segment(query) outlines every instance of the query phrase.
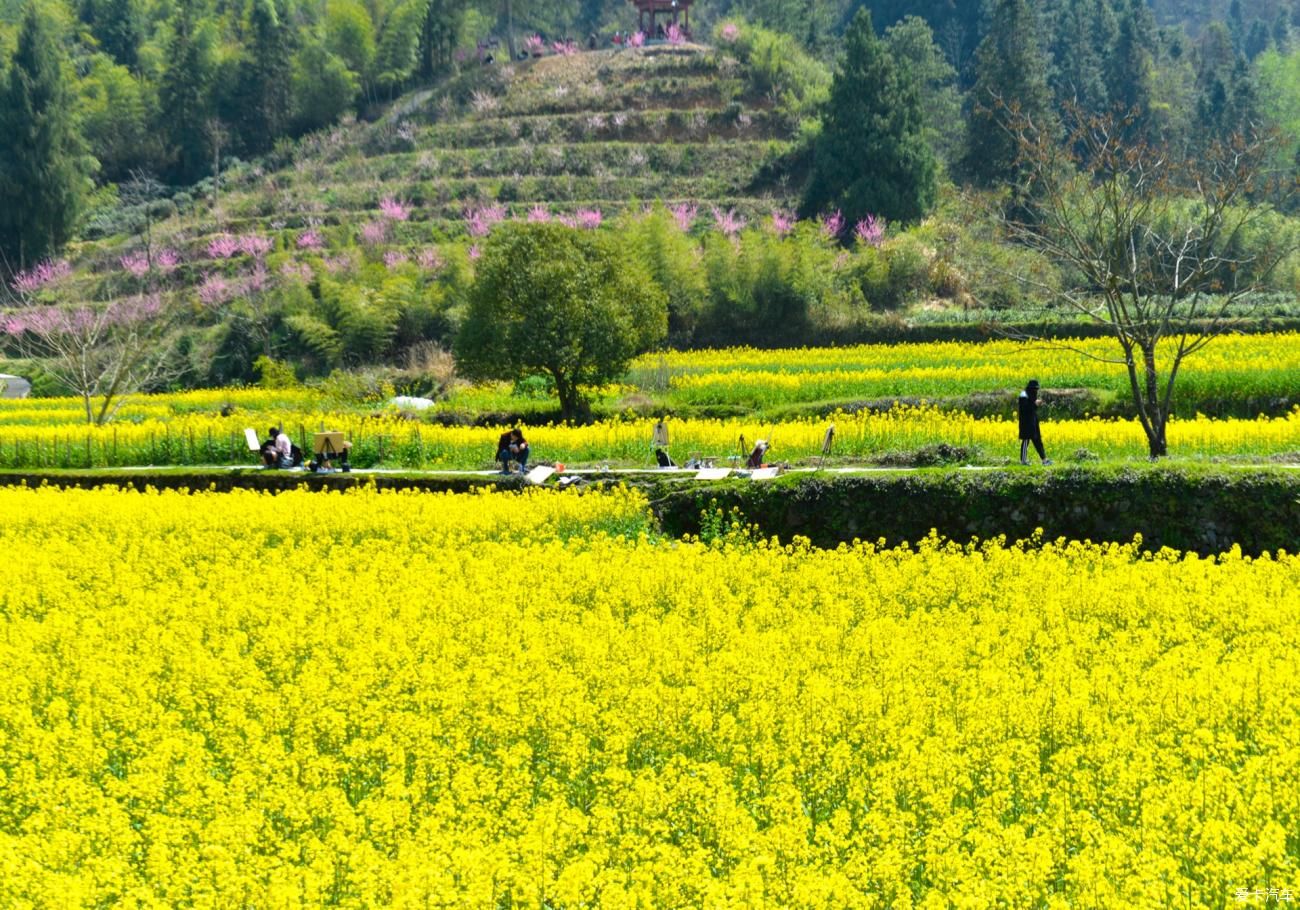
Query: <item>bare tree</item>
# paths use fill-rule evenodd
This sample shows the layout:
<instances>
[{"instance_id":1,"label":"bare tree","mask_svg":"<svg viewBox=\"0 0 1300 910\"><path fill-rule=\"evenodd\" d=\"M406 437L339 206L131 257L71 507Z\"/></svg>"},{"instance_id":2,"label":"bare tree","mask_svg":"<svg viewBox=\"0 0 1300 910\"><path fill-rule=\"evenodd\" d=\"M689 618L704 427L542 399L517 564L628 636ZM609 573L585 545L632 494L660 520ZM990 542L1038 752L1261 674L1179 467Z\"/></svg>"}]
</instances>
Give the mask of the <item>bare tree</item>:
<instances>
[{"instance_id":1,"label":"bare tree","mask_svg":"<svg viewBox=\"0 0 1300 910\"><path fill-rule=\"evenodd\" d=\"M1118 344L1116 356L1096 358L1127 368L1133 402L1153 458L1167 455L1167 427L1172 411L1176 381L1187 359L1233 328L1246 298L1260 290L1293 244L1282 230L1262 237L1260 229L1273 210L1252 200L1264 194L1272 137L1263 133L1241 135L1183 155L1141 137L1128 116L1071 112L1065 134L1013 114L1010 128L1018 143L1025 181L1002 222L1009 237L1045 254L1071 277L1058 288L1024 275L1024 280L1064 309L1107 328Z\"/></svg>"},{"instance_id":2,"label":"bare tree","mask_svg":"<svg viewBox=\"0 0 1300 910\"><path fill-rule=\"evenodd\" d=\"M22 356L39 362L44 370L82 399L88 424L102 425L112 420L129 397L172 376L175 362L172 340L175 309L169 298L158 291L144 291L102 303L63 305L58 301L58 286L66 275L66 265L45 263L29 272L17 275L10 289L9 306L0 311L0 337L7 338Z\"/></svg>"},{"instance_id":3,"label":"bare tree","mask_svg":"<svg viewBox=\"0 0 1300 910\"><path fill-rule=\"evenodd\" d=\"M130 173L129 179L120 186L121 199L124 205L138 208L143 220L143 237L146 262L152 269L154 265L154 256L152 232L154 215L153 207L161 196L165 188L151 173L143 169L133 169Z\"/></svg>"}]
</instances>

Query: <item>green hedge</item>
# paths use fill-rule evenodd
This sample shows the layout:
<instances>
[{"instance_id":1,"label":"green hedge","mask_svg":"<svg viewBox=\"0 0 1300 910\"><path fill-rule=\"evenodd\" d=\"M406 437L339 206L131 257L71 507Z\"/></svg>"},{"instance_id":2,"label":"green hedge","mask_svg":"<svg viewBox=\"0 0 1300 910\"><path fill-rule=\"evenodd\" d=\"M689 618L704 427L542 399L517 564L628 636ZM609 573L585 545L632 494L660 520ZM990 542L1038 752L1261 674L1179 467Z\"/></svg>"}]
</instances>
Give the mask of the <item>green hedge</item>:
<instances>
[{"instance_id":1,"label":"green hedge","mask_svg":"<svg viewBox=\"0 0 1300 910\"><path fill-rule=\"evenodd\" d=\"M1223 552L1235 544L1248 553L1297 549L1300 537L1300 473L1278 469L1206 470L1154 467L1138 469L1070 468L981 471L930 471L862 476L788 476L766 484L746 481L661 489L652 496L664 530L671 534L700 533L702 513L715 507L727 513L735 509L767 535L808 537L818 546L884 538L889 545L922 539L934 529L942 536L961 541L1006 535L1008 539L1028 539L1041 527L1044 537L1127 543L1140 533L1145 548L1167 547L1204 553Z\"/></svg>"}]
</instances>

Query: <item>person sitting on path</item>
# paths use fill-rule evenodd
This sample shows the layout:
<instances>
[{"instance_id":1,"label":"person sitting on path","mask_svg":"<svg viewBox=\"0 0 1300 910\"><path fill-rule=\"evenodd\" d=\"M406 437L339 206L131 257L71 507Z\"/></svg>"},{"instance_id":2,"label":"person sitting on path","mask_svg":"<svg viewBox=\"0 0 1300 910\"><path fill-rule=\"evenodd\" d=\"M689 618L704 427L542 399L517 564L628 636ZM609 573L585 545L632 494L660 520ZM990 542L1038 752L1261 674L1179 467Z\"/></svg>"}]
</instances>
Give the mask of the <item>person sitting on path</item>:
<instances>
[{"instance_id":1,"label":"person sitting on path","mask_svg":"<svg viewBox=\"0 0 1300 910\"><path fill-rule=\"evenodd\" d=\"M1033 445L1043 465L1051 465L1052 461L1046 457L1038 415L1038 400L1039 382L1035 379L1031 379L1024 390L1019 393L1018 402L1019 437L1021 442L1020 455L1020 464L1029 465L1028 454L1029 445Z\"/></svg>"},{"instance_id":2,"label":"person sitting on path","mask_svg":"<svg viewBox=\"0 0 1300 910\"><path fill-rule=\"evenodd\" d=\"M513 431L506 431L500 435L497 445L497 449L496 460L501 463L501 474L508 474L511 457L510 445L511 445Z\"/></svg>"},{"instance_id":3,"label":"person sitting on path","mask_svg":"<svg viewBox=\"0 0 1300 910\"><path fill-rule=\"evenodd\" d=\"M530 451L529 446L522 433L517 427L511 431L511 438L509 447L513 460L518 463L520 473L526 472L527 468L527 463Z\"/></svg>"},{"instance_id":4,"label":"person sitting on path","mask_svg":"<svg viewBox=\"0 0 1300 910\"><path fill-rule=\"evenodd\" d=\"M529 446L522 433L517 427L504 433L499 437L498 444L497 460L502 464L501 474L509 474L511 462L518 463L520 473L525 472L529 453Z\"/></svg>"}]
</instances>

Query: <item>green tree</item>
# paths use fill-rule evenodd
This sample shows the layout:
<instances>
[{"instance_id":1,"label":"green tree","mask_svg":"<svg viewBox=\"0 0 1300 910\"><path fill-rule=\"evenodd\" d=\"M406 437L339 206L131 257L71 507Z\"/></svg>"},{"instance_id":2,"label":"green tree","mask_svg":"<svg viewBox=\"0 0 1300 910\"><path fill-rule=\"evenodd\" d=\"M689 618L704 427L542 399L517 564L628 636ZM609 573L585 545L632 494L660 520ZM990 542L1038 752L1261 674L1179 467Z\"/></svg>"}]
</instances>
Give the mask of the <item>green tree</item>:
<instances>
[{"instance_id":1,"label":"green tree","mask_svg":"<svg viewBox=\"0 0 1300 910\"><path fill-rule=\"evenodd\" d=\"M975 184L988 187L1016 182L1020 175L1017 143L1007 128L1009 117L1024 118L1046 125L1053 120L1051 96L1047 81L1046 59L1038 44L1038 24L1034 13L1025 0L997 0L988 34L976 52L976 79L966 145L960 168Z\"/></svg>"},{"instance_id":2,"label":"green tree","mask_svg":"<svg viewBox=\"0 0 1300 910\"><path fill-rule=\"evenodd\" d=\"M418 56L424 9L418 0L405 0L392 8L385 17L379 31L374 66L374 84L385 97L392 98L402 90L418 66Z\"/></svg>"},{"instance_id":3,"label":"green tree","mask_svg":"<svg viewBox=\"0 0 1300 910\"><path fill-rule=\"evenodd\" d=\"M249 14L247 47L237 65L234 85L224 100L223 120L233 128L236 148L247 155L260 154L270 149L277 138L286 132L291 113L292 41L289 29L282 22L273 0L253 0Z\"/></svg>"},{"instance_id":4,"label":"green tree","mask_svg":"<svg viewBox=\"0 0 1300 910\"><path fill-rule=\"evenodd\" d=\"M419 73L422 78L429 79L452 65L455 47L465 18L465 4L460 0L427 0L422 22L419 47Z\"/></svg>"},{"instance_id":5,"label":"green tree","mask_svg":"<svg viewBox=\"0 0 1300 910\"><path fill-rule=\"evenodd\" d=\"M165 50L165 64L159 99L160 131L166 138L171 162L170 176L181 182L193 182L205 173L208 166L211 143L210 123L214 113L212 83L215 67L213 48L214 39L210 25L195 22L190 4L181 2L171 22L171 35Z\"/></svg>"},{"instance_id":6,"label":"green tree","mask_svg":"<svg viewBox=\"0 0 1300 910\"><path fill-rule=\"evenodd\" d=\"M870 214L901 222L918 221L933 205L937 191L937 168L933 152L927 143L918 80L910 67L897 65L883 41L875 35L869 13L864 9L858 13L845 36L845 51L833 81L823 120L823 129L815 144L813 172L801 207L806 216L838 207L850 223Z\"/></svg>"},{"instance_id":7,"label":"green tree","mask_svg":"<svg viewBox=\"0 0 1300 910\"><path fill-rule=\"evenodd\" d=\"M139 60L139 50L144 38L144 23L136 0L98 0L82 14L88 14L88 23L102 50L117 63L133 70L137 68Z\"/></svg>"},{"instance_id":8,"label":"green tree","mask_svg":"<svg viewBox=\"0 0 1300 910\"><path fill-rule=\"evenodd\" d=\"M582 388L622 377L632 358L662 342L667 330L666 295L650 278L643 267L604 233L580 231L557 224L509 224L499 226L486 243L456 345L458 365L465 374L474 378L516 380L531 374L545 374L553 380L565 420L576 420L582 407Z\"/></svg>"},{"instance_id":9,"label":"green tree","mask_svg":"<svg viewBox=\"0 0 1300 910\"><path fill-rule=\"evenodd\" d=\"M293 125L295 132L300 133L322 128L335 122L355 102L358 86L356 78L344 62L325 48L321 42L312 39L294 56L292 81L293 91Z\"/></svg>"},{"instance_id":10,"label":"green tree","mask_svg":"<svg viewBox=\"0 0 1300 910\"><path fill-rule=\"evenodd\" d=\"M64 73L66 61L46 16L32 3L26 7L20 28L16 51L0 92L0 136L4 136L5 152L0 158L0 268L22 269L54 252L71 236L87 187L90 162L74 120L74 100Z\"/></svg>"},{"instance_id":11,"label":"green tree","mask_svg":"<svg viewBox=\"0 0 1300 910\"><path fill-rule=\"evenodd\" d=\"M1114 52L1107 62L1108 88L1111 103L1133 116L1139 129L1145 129L1149 124L1153 91L1154 65L1153 50L1156 46L1154 21L1146 0L1128 0L1120 16L1119 33Z\"/></svg>"},{"instance_id":12,"label":"green tree","mask_svg":"<svg viewBox=\"0 0 1300 910\"><path fill-rule=\"evenodd\" d=\"M981 36L981 19L984 3L971 0L867 0L865 7L871 13L873 21L885 28L910 16L922 17L929 24L949 61L965 78L969 63Z\"/></svg>"},{"instance_id":13,"label":"green tree","mask_svg":"<svg viewBox=\"0 0 1300 910\"><path fill-rule=\"evenodd\" d=\"M956 85L957 73L936 43L929 25L919 17L909 16L887 29L884 36L890 52L898 65L914 75L919 91L927 141L933 150L946 162L954 162L964 140L963 123L961 115L961 98Z\"/></svg>"},{"instance_id":14,"label":"green tree","mask_svg":"<svg viewBox=\"0 0 1300 910\"><path fill-rule=\"evenodd\" d=\"M1109 3L1104 0L1071 0L1060 11L1061 20L1053 43L1054 67L1051 80L1058 105L1071 104L1084 110L1101 112L1110 104L1110 96L1106 76L1107 60L1115 46L1118 33L1118 26Z\"/></svg>"},{"instance_id":15,"label":"green tree","mask_svg":"<svg viewBox=\"0 0 1300 910\"><path fill-rule=\"evenodd\" d=\"M152 169L159 165L162 153L161 146L152 128L151 102L148 85L132 75L126 67L115 63L106 54L97 54L90 58L90 65L78 87L80 97L79 116L82 132L100 165L100 178L110 181L119 181L127 178L132 170L144 167Z\"/></svg>"},{"instance_id":16,"label":"green tree","mask_svg":"<svg viewBox=\"0 0 1300 910\"><path fill-rule=\"evenodd\" d=\"M358 81L367 99L371 100L370 81L376 50L373 24L366 10L355 0L342 0L342 2L331 3L327 10L325 21L325 45L331 53L343 60Z\"/></svg>"}]
</instances>

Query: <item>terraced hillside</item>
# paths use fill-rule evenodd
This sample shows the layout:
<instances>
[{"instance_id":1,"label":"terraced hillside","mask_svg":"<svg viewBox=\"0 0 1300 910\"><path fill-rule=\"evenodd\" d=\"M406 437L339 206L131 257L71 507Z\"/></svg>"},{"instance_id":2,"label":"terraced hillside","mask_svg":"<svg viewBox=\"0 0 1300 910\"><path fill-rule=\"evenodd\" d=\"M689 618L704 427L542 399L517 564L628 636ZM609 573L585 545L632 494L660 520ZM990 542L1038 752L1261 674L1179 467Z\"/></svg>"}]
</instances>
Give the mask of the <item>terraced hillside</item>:
<instances>
[{"instance_id":1,"label":"terraced hillside","mask_svg":"<svg viewBox=\"0 0 1300 910\"><path fill-rule=\"evenodd\" d=\"M213 194L210 182L181 197L180 211L153 230L181 256L182 273L194 279L212 267L211 240L224 234L256 234L273 240L278 250L293 250L301 230L316 227L326 249L356 243L368 222L384 221L381 246L399 251L467 234L466 212L481 206L502 205L494 217L528 217L528 213L605 219L652 201L696 206L706 216L714 206L752 220L793 203L795 181L779 175L797 126L734 58L701 45L680 45L590 52L475 68L442 85L400 99L375 122L353 124L308 137L259 166L235 166ZM96 271L116 267L121 256L140 244L129 232L102 230L79 249L76 258ZM402 218L383 221L379 206L385 198L403 203Z\"/></svg>"}]
</instances>

